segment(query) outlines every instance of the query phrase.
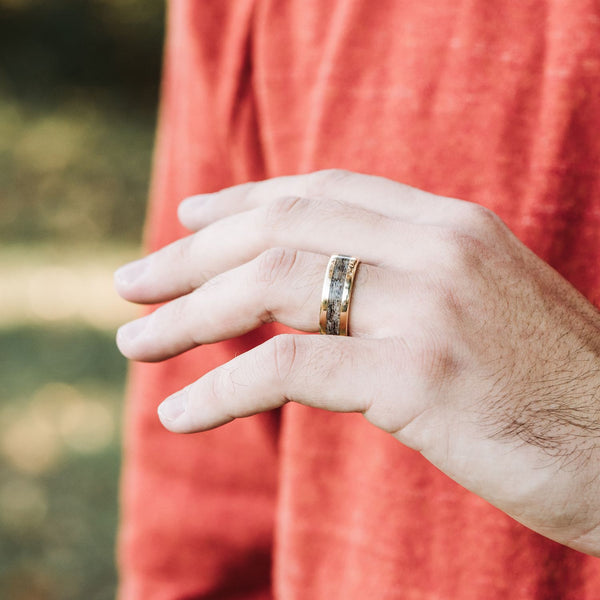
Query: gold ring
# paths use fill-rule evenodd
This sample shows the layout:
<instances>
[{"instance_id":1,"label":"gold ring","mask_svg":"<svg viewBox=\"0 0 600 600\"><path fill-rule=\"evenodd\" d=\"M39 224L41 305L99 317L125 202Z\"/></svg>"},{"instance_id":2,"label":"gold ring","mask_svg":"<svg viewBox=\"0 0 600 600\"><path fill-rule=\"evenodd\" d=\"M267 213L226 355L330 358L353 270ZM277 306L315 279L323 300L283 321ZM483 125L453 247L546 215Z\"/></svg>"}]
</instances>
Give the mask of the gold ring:
<instances>
[{"instance_id":1,"label":"gold ring","mask_svg":"<svg viewBox=\"0 0 600 600\"><path fill-rule=\"evenodd\" d=\"M348 336L348 317L353 283L360 260L358 258L344 255L332 255L329 260L325 275L322 293L319 320L321 334Z\"/></svg>"}]
</instances>

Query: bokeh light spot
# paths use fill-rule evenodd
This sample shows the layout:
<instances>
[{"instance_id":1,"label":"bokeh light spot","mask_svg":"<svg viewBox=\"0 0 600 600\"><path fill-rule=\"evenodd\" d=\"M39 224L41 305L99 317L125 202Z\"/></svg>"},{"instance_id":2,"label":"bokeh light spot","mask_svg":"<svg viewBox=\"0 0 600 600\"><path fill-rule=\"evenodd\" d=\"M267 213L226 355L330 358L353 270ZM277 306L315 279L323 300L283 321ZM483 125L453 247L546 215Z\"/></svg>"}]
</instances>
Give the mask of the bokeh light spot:
<instances>
[{"instance_id":1,"label":"bokeh light spot","mask_svg":"<svg viewBox=\"0 0 600 600\"><path fill-rule=\"evenodd\" d=\"M1 445L4 456L19 471L31 474L38 474L47 471L57 463L60 453L60 441L55 430L50 423L37 414L28 411L9 424L2 433Z\"/></svg>"},{"instance_id":2,"label":"bokeh light spot","mask_svg":"<svg viewBox=\"0 0 600 600\"><path fill-rule=\"evenodd\" d=\"M56 320L70 317L77 308L81 288L78 284L76 274L73 270L59 266L45 266L32 273L28 283L28 299L31 310L38 317L47 320Z\"/></svg>"},{"instance_id":3,"label":"bokeh light spot","mask_svg":"<svg viewBox=\"0 0 600 600\"><path fill-rule=\"evenodd\" d=\"M51 425L60 437L61 441L70 449L83 453L91 453L101 451L112 442L115 431L115 418L109 407L99 400L88 397L88 394L72 386L62 382L51 382L46 384L37 391L32 401L31 410L47 423Z\"/></svg>"},{"instance_id":4,"label":"bokeh light spot","mask_svg":"<svg viewBox=\"0 0 600 600\"><path fill-rule=\"evenodd\" d=\"M85 400L67 407L63 411L60 416L59 428L65 443L73 449L82 453L92 453L102 450L111 443L115 427L113 415L106 406L97 401Z\"/></svg>"}]
</instances>

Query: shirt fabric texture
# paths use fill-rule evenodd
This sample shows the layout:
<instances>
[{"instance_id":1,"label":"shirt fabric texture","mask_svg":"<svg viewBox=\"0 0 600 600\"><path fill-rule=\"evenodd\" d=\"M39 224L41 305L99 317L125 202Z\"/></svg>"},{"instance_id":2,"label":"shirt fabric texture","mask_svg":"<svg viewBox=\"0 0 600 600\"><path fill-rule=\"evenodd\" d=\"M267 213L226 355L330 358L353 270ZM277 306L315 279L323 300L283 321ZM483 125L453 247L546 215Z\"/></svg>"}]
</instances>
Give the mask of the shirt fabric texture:
<instances>
[{"instance_id":1,"label":"shirt fabric texture","mask_svg":"<svg viewBox=\"0 0 600 600\"><path fill-rule=\"evenodd\" d=\"M187 234L176 219L176 205L187 196L247 181L338 167L383 176L435 193L476 202L494 210L518 237L597 305L600 297L600 7L597 0L171 0L169 11L160 121L146 242L151 251ZM445 476L418 454L368 423L361 415L332 413L293 404L204 433L178 436L163 429L155 410L162 399L214 368L276 334L292 330L273 323L236 339L202 347L160 364L132 364L126 413L121 526L119 538L120 600L230 599L249 600L457 600L600 599L600 562L535 534Z\"/></svg>"}]
</instances>

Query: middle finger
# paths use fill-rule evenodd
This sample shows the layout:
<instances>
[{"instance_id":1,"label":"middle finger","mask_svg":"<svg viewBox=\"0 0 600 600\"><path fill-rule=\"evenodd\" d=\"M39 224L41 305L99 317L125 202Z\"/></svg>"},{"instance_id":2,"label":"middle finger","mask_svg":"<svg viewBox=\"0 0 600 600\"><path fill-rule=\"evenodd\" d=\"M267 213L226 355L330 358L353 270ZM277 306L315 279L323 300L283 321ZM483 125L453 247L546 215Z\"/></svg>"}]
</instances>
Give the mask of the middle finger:
<instances>
[{"instance_id":1,"label":"middle finger","mask_svg":"<svg viewBox=\"0 0 600 600\"><path fill-rule=\"evenodd\" d=\"M334 253L358 256L363 261L376 266L409 269L430 259L432 245L423 244L425 232L422 226L398 221L361 208L348 206L336 201L316 200L301 198L283 198L264 206L219 220L193 235L179 240L143 259L122 268L116 273L116 287L123 297L133 302L150 303L160 302L187 294L215 276L251 260L269 248L284 246L328 256Z\"/></svg>"}]
</instances>

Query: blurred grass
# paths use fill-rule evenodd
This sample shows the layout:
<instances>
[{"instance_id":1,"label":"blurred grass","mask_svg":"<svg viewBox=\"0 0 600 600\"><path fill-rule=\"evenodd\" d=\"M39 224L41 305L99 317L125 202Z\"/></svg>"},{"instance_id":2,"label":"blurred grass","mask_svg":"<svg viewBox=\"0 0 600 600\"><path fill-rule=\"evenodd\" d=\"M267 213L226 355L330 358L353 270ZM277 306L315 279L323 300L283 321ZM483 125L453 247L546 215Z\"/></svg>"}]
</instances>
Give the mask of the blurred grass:
<instances>
[{"instance_id":1,"label":"blurred grass","mask_svg":"<svg viewBox=\"0 0 600 600\"><path fill-rule=\"evenodd\" d=\"M115 349L113 334L87 328L59 326L55 328L17 327L0 331L0 377L3 383L0 399L0 416L2 456L0 498L2 534L0 538L0 587L3 597L14 599L114 598L115 580L113 565L114 536L117 520L117 494L119 459L120 400L125 374L125 365Z\"/></svg>"},{"instance_id":2,"label":"blurred grass","mask_svg":"<svg viewBox=\"0 0 600 600\"><path fill-rule=\"evenodd\" d=\"M0 597L15 600L105 600L114 597L116 583L114 552L120 459L122 400L127 365L114 346L114 327L133 313L112 292L111 272L117 265L138 255L152 153L163 33L163 3L157 0L0 0L0 282L0 578Z\"/></svg>"}]
</instances>

